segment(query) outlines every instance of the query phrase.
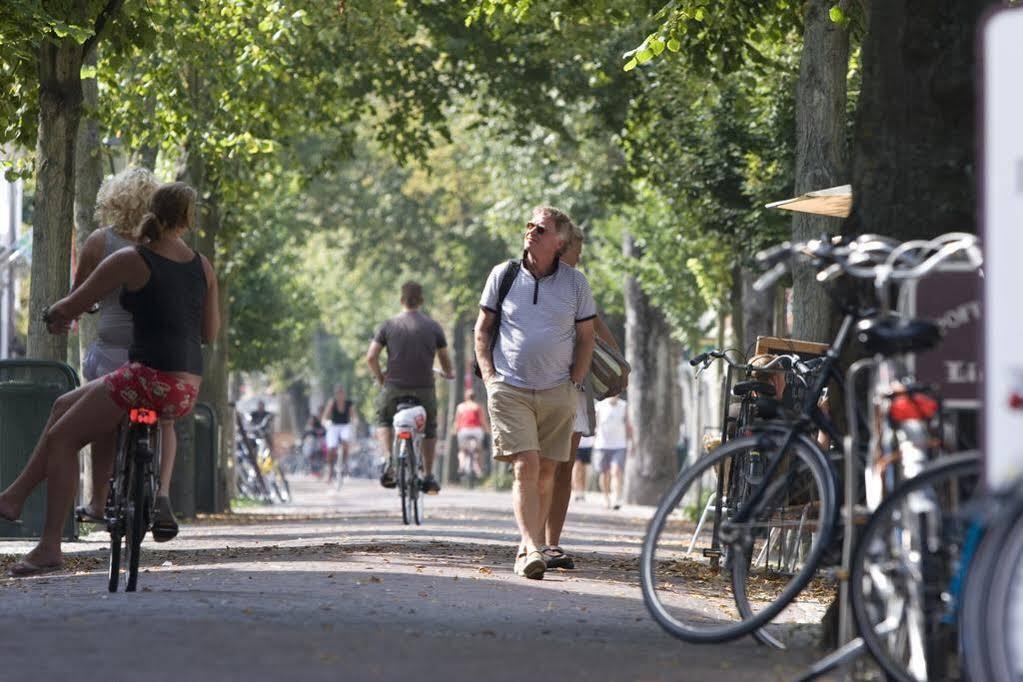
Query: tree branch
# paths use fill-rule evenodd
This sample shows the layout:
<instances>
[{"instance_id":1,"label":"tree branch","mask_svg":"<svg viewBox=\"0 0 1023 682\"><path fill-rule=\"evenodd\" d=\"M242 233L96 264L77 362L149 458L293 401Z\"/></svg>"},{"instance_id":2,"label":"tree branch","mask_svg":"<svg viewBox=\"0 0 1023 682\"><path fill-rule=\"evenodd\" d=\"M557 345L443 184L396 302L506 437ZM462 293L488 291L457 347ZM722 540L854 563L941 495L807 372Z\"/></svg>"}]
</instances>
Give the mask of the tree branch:
<instances>
[{"instance_id":1,"label":"tree branch","mask_svg":"<svg viewBox=\"0 0 1023 682\"><path fill-rule=\"evenodd\" d=\"M123 4L123 0L108 0L107 4L98 15L95 23L93 35L88 38L83 45L82 50L83 62L89 57L90 53L95 47L110 18L119 11Z\"/></svg>"}]
</instances>

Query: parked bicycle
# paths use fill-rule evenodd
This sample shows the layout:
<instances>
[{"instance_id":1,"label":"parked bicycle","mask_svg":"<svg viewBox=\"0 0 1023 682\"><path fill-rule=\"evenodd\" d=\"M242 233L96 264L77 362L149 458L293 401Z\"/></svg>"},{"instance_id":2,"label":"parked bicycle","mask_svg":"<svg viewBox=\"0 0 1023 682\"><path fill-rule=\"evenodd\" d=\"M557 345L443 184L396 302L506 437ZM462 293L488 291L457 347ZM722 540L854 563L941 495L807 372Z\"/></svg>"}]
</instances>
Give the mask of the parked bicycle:
<instances>
[{"instance_id":1,"label":"parked bicycle","mask_svg":"<svg viewBox=\"0 0 1023 682\"><path fill-rule=\"evenodd\" d=\"M247 425L240 414L236 412L235 457L236 487L242 496L251 499L268 503L287 503L291 501L290 485L284 472L272 455L268 427L271 416L269 415L260 422Z\"/></svg>"},{"instance_id":2,"label":"parked bicycle","mask_svg":"<svg viewBox=\"0 0 1023 682\"><path fill-rule=\"evenodd\" d=\"M826 433L836 447L843 443L833 421L817 406L828 383L851 389L846 397L852 433L876 426L863 449L857 436L846 445L846 490L863 466L868 497L875 505L901 482L916 474L935 452L927 428L938 407L920 398L928 393L912 381L905 365L909 354L932 348L941 337L934 323L901 319L876 302L887 295L890 285L921 277L939 265L956 259L974 268L978 257L972 235L947 235L916 251L888 240L867 236L850 241L819 240L776 248L761 258L772 269L760 282L767 285L787 271L789 258L796 257L816 263L821 281L843 275L875 281L874 295L864 298L856 287L847 287L848 296L833 298L845 317L793 416L758 426L752 435L728 441L683 471L651 520L641 556L641 579L645 601L657 621L674 635L691 642L720 642L749 634L769 624L788 606L785 621L818 621L835 590L835 581L817 572L827 552L829 565L837 558L839 476L813 436L818 430ZM718 541L727 557L724 575L707 575L707 597L694 603L675 589L698 568L683 557L685 524L675 512L680 505L701 504L697 491L715 487L724 491L724 471L739 470L755 451L763 460L763 473L751 478L749 493L737 503L722 499L717 531L701 540L701 549ZM854 334L874 356L867 403L871 419L864 418L853 371L849 382L837 371L838 359ZM758 568L761 556L778 558L770 568ZM781 640L764 629L764 640L781 646ZM925 418L917 417L913 409L931 413ZM857 515L869 513L870 507L856 510Z\"/></svg>"}]
</instances>

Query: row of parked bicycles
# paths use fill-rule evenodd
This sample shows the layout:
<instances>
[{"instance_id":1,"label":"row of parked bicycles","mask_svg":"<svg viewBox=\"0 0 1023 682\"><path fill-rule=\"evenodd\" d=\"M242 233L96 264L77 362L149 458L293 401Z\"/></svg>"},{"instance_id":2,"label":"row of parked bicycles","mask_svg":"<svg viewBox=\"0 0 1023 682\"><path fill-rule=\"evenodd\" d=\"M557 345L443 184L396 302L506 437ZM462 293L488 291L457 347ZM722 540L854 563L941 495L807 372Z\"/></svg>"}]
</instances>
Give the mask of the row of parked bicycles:
<instances>
[{"instance_id":1,"label":"row of parked bicycles","mask_svg":"<svg viewBox=\"0 0 1023 682\"><path fill-rule=\"evenodd\" d=\"M696 643L719 643L750 635L766 646L786 648L838 605L840 615L850 614L857 635L805 674L809 680L868 651L891 679L903 680L1023 681L1023 490L992 495L981 480L981 461L977 451L959 452L945 437L941 395L913 377L914 356L937 347L943 337L937 323L901 314L905 285L938 270L977 271L982 260L976 236L952 232L930 241L900 242L874 235L783 244L757 256L767 271L755 286L768 288L797 262L813 265L843 317L834 338L823 355L780 354L749 363L736 352L714 350L691 360L701 370L720 360L740 381L731 385L720 444L682 470L650 522L641 557L641 584L646 604L658 623L677 638ZM847 356L860 357L843 372L838 368Z\"/></svg>"},{"instance_id":2,"label":"row of parked bicycles","mask_svg":"<svg viewBox=\"0 0 1023 682\"><path fill-rule=\"evenodd\" d=\"M234 467L236 491L243 498L266 504L286 504L292 500L290 485L282 466L272 454L270 425L273 415L269 413L259 421L247 419L236 411Z\"/></svg>"}]
</instances>

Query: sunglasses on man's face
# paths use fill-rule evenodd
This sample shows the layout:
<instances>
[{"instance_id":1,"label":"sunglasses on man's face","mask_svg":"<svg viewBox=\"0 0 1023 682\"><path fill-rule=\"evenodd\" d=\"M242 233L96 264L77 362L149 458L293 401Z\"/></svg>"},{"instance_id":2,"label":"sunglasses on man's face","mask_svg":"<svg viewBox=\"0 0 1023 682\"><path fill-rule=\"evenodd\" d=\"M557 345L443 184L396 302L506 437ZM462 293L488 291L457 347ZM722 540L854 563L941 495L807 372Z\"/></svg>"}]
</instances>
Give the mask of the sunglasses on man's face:
<instances>
[{"instance_id":1,"label":"sunglasses on man's face","mask_svg":"<svg viewBox=\"0 0 1023 682\"><path fill-rule=\"evenodd\" d=\"M526 226L527 232L531 231L535 231L540 236L544 235L549 228L537 223L528 222Z\"/></svg>"}]
</instances>

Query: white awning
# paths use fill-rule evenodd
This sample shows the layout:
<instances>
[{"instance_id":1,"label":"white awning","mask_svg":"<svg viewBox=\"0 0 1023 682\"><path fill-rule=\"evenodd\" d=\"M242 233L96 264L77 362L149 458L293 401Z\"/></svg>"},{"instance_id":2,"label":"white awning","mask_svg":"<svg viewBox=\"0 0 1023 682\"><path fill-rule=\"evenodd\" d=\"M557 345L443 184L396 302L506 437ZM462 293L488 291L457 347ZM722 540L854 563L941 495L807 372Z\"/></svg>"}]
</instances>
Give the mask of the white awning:
<instances>
[{"instance_id":1,"label":"white awning","mask_svg":"<svg viewBox=\"0 0 1023 682\"><path fill-rule=\"evenodd\" d=\"M848 184L811 192L798 197L770 203L765 206L768 208L777 208L842 218L848 217L851 211L852 203L852 187Z\"/></svg>"}]
</instances>

